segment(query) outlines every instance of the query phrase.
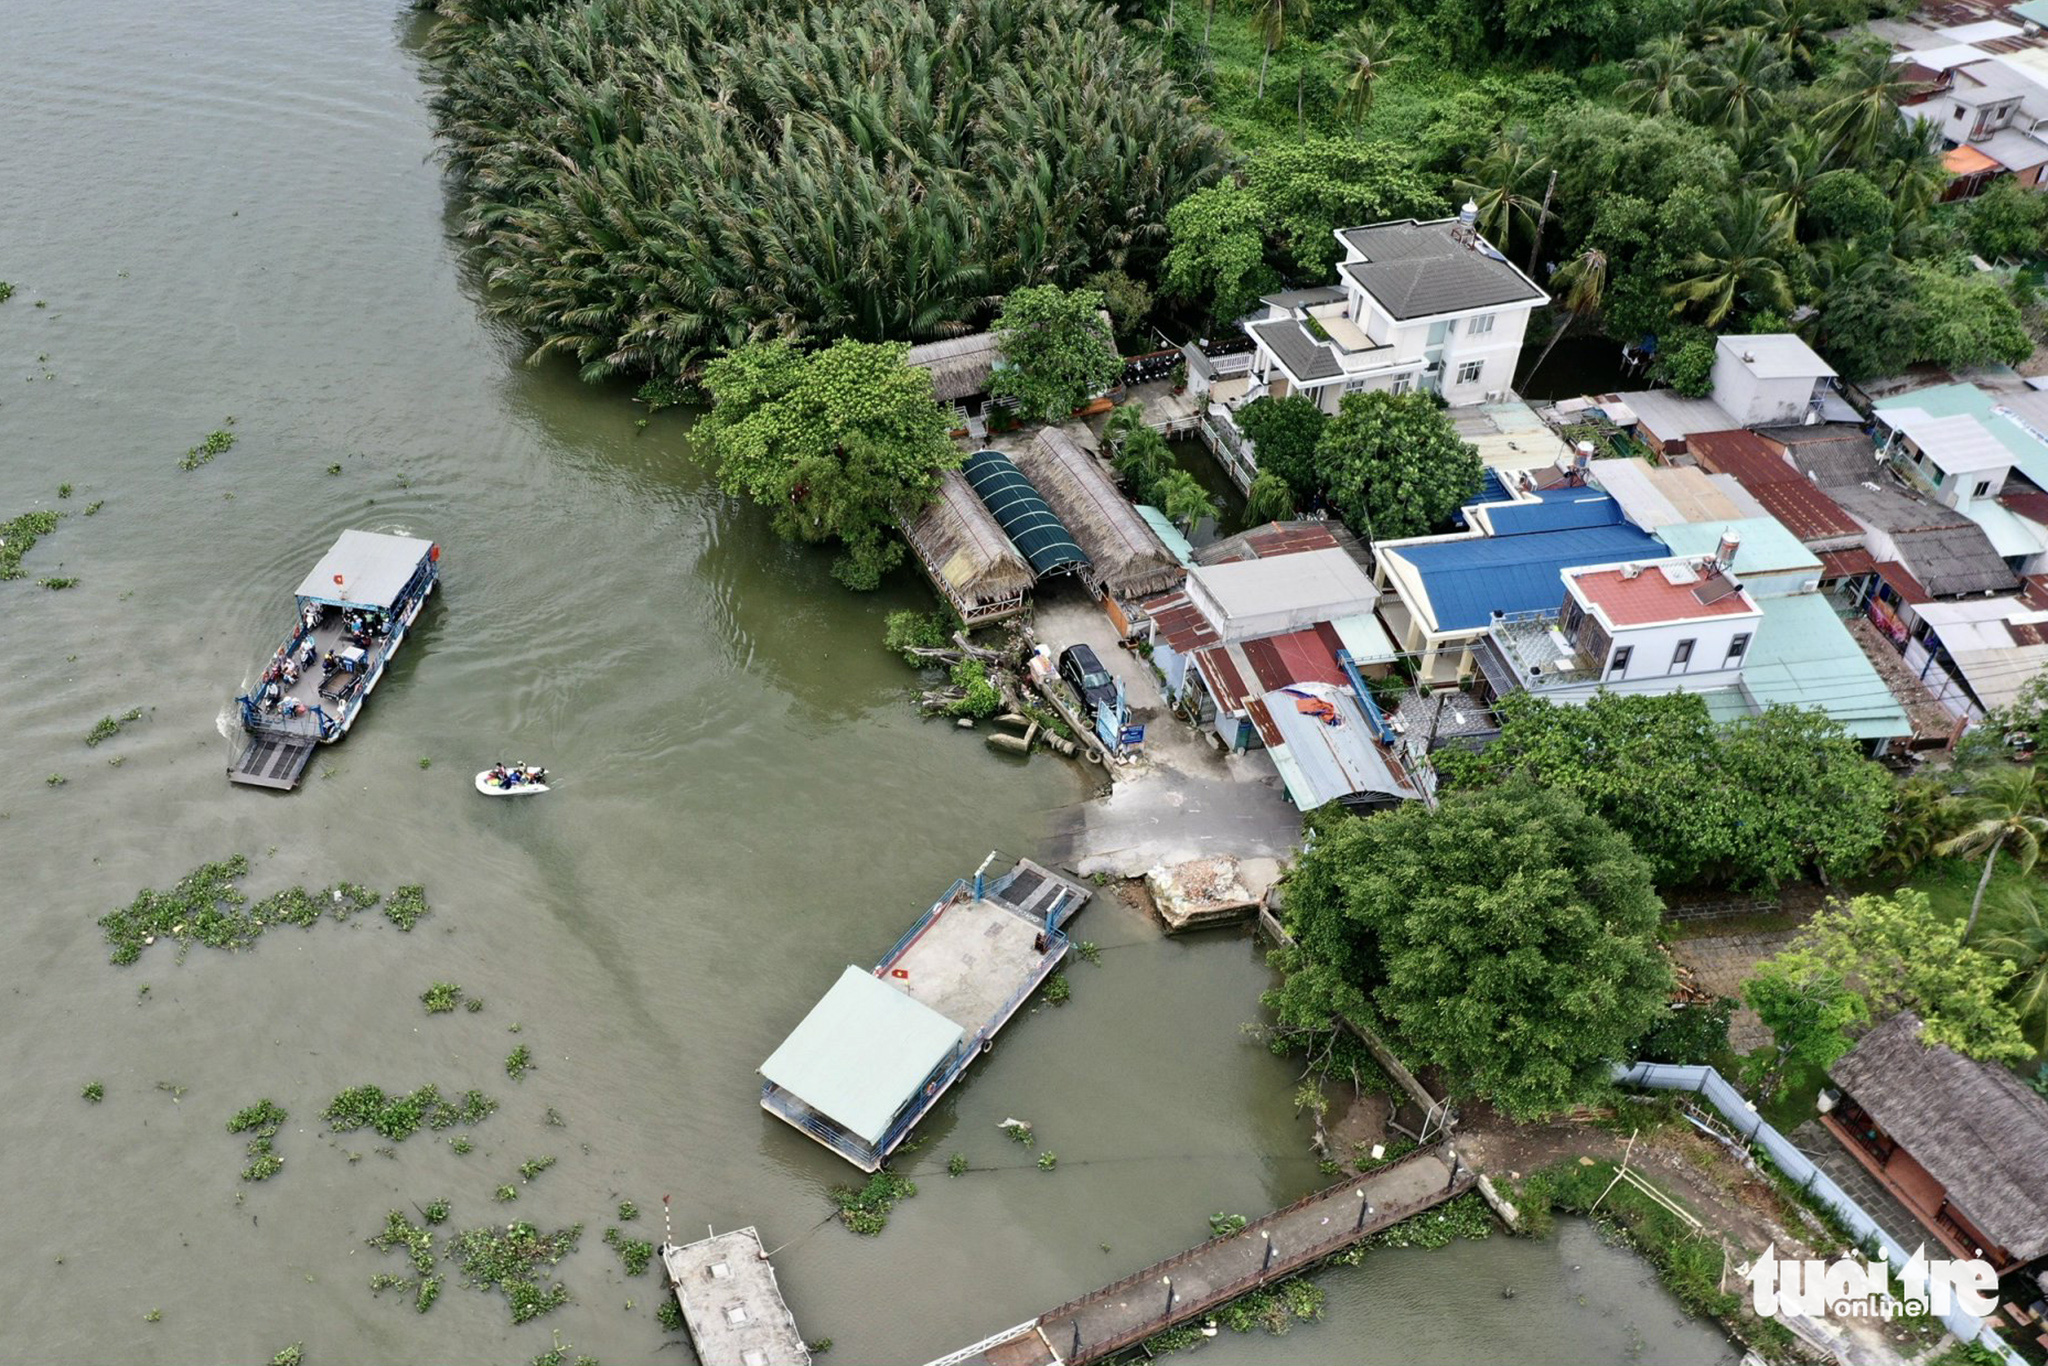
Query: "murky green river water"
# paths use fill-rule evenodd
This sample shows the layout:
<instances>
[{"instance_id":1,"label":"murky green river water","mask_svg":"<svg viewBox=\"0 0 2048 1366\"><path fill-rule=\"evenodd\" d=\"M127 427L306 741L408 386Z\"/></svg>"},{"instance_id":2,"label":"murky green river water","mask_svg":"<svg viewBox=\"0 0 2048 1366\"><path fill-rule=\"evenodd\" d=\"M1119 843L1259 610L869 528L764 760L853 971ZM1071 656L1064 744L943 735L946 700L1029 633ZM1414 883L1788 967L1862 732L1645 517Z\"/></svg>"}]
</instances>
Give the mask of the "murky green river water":
<instances>
[{"instance_id":1,"label":"murky green river water","mask_svg":"<svg viewBox=\"0 0 2048 1366\"><path fill-rule=\"evenodd\" d=\"M919 1362L1190 1242L1217 1208L1256 1213L1314 1185L1286 1066L1239 1036L1269 975L1245 940L1168 941L1115 905L1090 907L1078 929L1106 947L1100 967L1077 968L1073 1004L1023 1018L938 1116L910 1169L924 1187L872 1242L825 1224L828 1190L851 1170L759 1110L754 1068L846 963L873 961L929 897L993 846L1028 853L1085 789L1066 767L996 761L974 737L920 724L903 703L908 675L876 645L886 611L924 599L913 579L857 599L704 481L676 420L635 431L636 408L555 368L523 368L519 340L483 318L459 261L412 50L416 22L387 4L16 0L6 15L9 75L0 95L0 274L17 292L0 310L0 517L43 506L71 513L0 593L0 834L9 934L0 969L7 1104L0 1108L0 1305L13 1355L53 1361L254 1362L299 1339L313 1361L525 1361L561 1337L611 1363L661 1359L653 1277L629 1281L597 1237L622 1197L649 1213L672 1194L678 1233L758 1223L806 1333L836 1339L835 1362ZM1329 1278L1337 1312L1282 1343L1218 1342L1230 1360L1579 1359L1624 1350L1616 1313L1672 1361L1726 1357L1626 1260L1499 1240L1447 1254L1388 1255ZM412 531L443 543L445 582L360 727L289 797L228 787L224 707L288 622L290 589L341 528ZM110 967L95 918L208 858L249 854L250 887L423 881L435 911L408 937L379 918L274 933L245 955L157 945L133 968ZM451 1199L457 1228L517 1217L590 1229L563 1271L576 1302L516 1329L501 1300L451 1287L427 1316L366 1284L400 1265L363 1245L390 1208ZM465 1157L428 1132L387 1151L373 1135L324 1136L316 1112L346 1085L434 1083L503 1099ZM287 1107L281 1176L246 1186L227 1115L263 1096ZM469 775L498 757L546 760L562 789L537 803L482 802ZM426 1018L416 998L436 978L485 998L483 1012ZM1062 1161L1043 1175L995 1127L1023 1115ZM176 460L232 414L238 444L194 473ZM81 741L96 718L140 705L146 718L96 750ZM489 1195L540 1156L561 1159L507 1208ZM1508 1276L1524 1285L1516 1314L1468 1311ZM949 1182L941 1167L953 1150L996 1169ZM502 1072L515 1041L540 1063L522 1083ZM1593 1315L1573 1303L1586 1273L1610 1307Z\"/></svg>"}]
</instances>

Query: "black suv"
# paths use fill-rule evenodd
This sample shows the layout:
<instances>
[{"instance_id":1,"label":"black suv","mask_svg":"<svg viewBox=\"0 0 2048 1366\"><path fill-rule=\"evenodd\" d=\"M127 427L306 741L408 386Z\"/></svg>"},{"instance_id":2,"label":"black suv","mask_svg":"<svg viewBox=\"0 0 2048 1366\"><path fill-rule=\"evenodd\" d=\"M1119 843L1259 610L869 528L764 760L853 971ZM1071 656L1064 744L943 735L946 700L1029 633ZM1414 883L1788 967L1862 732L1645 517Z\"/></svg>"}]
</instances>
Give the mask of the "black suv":
<instances>
[{"instance_id":1,"label":"black suv","mask_svg":"<svg viewBox=\"0 0 2048 1366\"><path fill-rule=\"evenodd\" d=\"M1059 661L1059 672L1081 698L1091 715L1098 703L1115 704L1117 693L1116 681L1103 666L1092 648L1085 643L1071 646L1062 652Z\"/></svg>"}]
</instances>

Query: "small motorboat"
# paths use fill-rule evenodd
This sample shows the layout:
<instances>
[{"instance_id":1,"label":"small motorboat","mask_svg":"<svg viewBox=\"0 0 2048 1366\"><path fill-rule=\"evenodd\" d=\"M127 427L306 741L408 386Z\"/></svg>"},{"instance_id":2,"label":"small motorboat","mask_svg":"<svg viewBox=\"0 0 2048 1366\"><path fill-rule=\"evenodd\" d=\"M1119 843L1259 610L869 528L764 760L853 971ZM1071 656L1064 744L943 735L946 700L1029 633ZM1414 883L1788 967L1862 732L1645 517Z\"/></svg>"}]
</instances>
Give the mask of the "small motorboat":
<instances>
[{"instance_id":1,"label":"small motorboat","mask_svg":"<svg viewBox=\"0 0 2048 1366\"><path fill-rule=\"evenodd\" d=\"M540 794L550 790L545 767L521 764L507 765L500 764L475 775L475 787L481 794L492 797L510 797Z\"/></svg>"}]
</instances>

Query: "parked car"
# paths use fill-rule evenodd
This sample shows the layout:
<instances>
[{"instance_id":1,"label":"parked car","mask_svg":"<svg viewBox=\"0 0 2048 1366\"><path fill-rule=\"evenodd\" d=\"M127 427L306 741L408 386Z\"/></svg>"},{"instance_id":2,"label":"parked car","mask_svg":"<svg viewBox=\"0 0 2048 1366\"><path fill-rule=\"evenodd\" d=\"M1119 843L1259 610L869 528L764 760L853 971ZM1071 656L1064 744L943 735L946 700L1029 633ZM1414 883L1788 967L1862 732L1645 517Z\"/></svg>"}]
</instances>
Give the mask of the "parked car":
<instances>
[{"instance_id":1,"label":"parked car","mask_svg":"<svg viewBox=\"0 0 2048 1366\"><path fill-rule=\"evenodd\" d=\"M1103 701L1114 706L1117 694L1116 680L1103 666L1092 647L1084 643L1071 646L1062 652L1059 661L1059 673L1081 698L1091 716L1097 704Z\"/></svg>"}]
</instances>

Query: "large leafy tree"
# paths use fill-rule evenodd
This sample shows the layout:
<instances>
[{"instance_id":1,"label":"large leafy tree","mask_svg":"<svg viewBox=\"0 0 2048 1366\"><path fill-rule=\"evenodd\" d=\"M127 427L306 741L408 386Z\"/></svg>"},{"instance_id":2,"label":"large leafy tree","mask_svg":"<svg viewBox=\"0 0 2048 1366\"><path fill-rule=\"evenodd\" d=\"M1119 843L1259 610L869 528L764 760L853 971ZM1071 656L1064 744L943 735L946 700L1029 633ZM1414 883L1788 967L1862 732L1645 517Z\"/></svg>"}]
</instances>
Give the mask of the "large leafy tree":
<instances>
[{"instance_id":1,"label":"large leafy tree","mask_svg":"<svg viewBox=\"0 0 2048 1366\"><path fill-rule=\"evenodd\" d=\"M1384 142L1350 138L1313 138L1262 150L1249 160L1244 171L1245 185L1259 198L1272 240L1283 253L1277 263L1299 278L1327 280L1337 258L1336 229L1395 218L1427 218L1441 213L1446 205L1435 183L1417 170L1404 150Z\"/></svg>"},{"instance_id":2,"label":"large leafy tree","mask_svg":"<svg viewBox=\"0 0 2048 1366\"><path fill-rule=\"evenodd\" d=\"M721 488L744 495L770 509L779 534L806 542L839 541L844 549L832 572L849 587L869 589L902 558L902 546L891 534L896 524L929 501L942 471L958 465L961 454L949 438L950 419L934 400L929 372L905 364L905 344L844 341L808 354L780 341L746 345L709 364L704 375L714 405L692 436L714 465Z\"/></svg>"},{"instance_id":3,"label":"large leafy tree","mask_svg":"<svg viewBox=\"0 0 2048 1366\"><path fill-rule=\"evenodd\" d=\"M1564 794L1521 786L1448 798L1434 811L1417 802L1368 818L1321 823L1317 840L1288 876L1286 914L1298 947L1282 956L1287 980L1269 999L1289 1026L1317 1028L1344 1016L1390 1027L1407 1054L1447 1071L1458 1089L1481 1096L1517 1118L1534 1118L1583 1101L1606 1083L1610 1068L1662 1014L1671 973L1655 942L1661 910L1645 863L1616 831Z\"/></svg>"},{"instance_id":4,"label":"large leafy tree","mask_svg":"<svg viewBox=\"0 0 2048 1366\"><path fill-rule=\"evenodd\" d=\"M1421 535L1444 528L1453 513L1477 492L1484 480L1484 463L1428 395L1417 392L1397 395L1382 390L1345 395L1336 416L1323 428L1314 456L1330 503L1353 529L1375 540Z\"/></svg>"},{"instance_id":5,"label":"large leafy tree","mask_svg":"<svg viewBox=\"0 0 2048 1366\"><path fill-rule=\"evenodd\" d=\"M1329 419L1313 399L1298 394L1281 397L1262 396L1237 411L1236 422L1254 444L1258 469L1282 479L1300 503L1308 503L1325 492L1325 486L1316 461L1317 444Z\"/></svg>"},{"instance_id":6,"label":"large leafy tree","mask_svg":"<svg viewBox=\"0 0 2048 1366\"><path fill-rule=\"evenodd\" d=\"M1172 245L1164 261L1162 278L1165 290L1184 299L1206 301L1211 317L1227 321L1249 313L1261 296L1279 287L1280 275L1265 259L1268 207L1263 197L1241 186L1230 184L1205 187L1174 206L1167 216Z\"/></svg>"},{"instance_id":7,"label":"large leafy tree","mask_svg":"<svg viewBox=\"0 0 2048 1366\"><path fill-rule=\"evenodd\" d=\"M1977 272L1959 273L1938 265L1916 264L1909 269L1921 323L1915 339L1918 358L1951 368L1964 368L1998 362L2016 364L2030 356L2034 343L2006 287L1994 276Z\"/></svg>"},{"instance_id":8,"label":"large leafy tree","mask_svg":"<svg viewBox=\"0 0 2048 1366\"><path fill-rule=\"evenodd\" d=\"M1762 962L1743 988L1745 1001L1771 1031L1775 1047L1750 1067L1751 1078L1766 1097L1776 1099L1794 1072L1822 1073L1854 1046L1849 1030L1868 1019L1868 1008L1862 997L1845 986L1840 975L1807 952L1789 950Z\"/></svg>"},{"instance_id":9,"label":"large leafy tree","mask_svg":"<svg viewBox=\"0 0 2048 1366\"><path fill-rule=\"evenodd\" d=\"M1724 728L1714 723L1697 694L1658 696L1601 693L1582 705L1556 705L1525 693L1502 699L1496 709L1502 724L1502 738L1480 754L1444 753L1438 767L1448 783L1469 788L1522 777L1572 793L1628 835L1650 861L1660 886L1669 889L1705 885L1769 888L1818 866L1834 876L1850 876L1866 868L1884 838L1891 795L1891 777L1821 713L1782 706Z\"/></svg>"},{"instance_id":10,"label":"large leafy tree","mask_svg":"<svg viewBox=\"0 0 2048 1366\"><path fill-rule=\"evenodd\" d=\"M990 382L991 394L1014 398L1028 415L1049 421L1059 419L1114 384L1122 373L1122 361L1109 325L1103 319L1104 295L1091 289L1067 291L1049 284L1018 289L1008 296L993 328L1004 364L995 369Z\"/></svg>"},{"instance_id":11,"label":"large leafy tree","mask_svg":"<svg viewBox=\"0 0 2048 1366\"><path fill-rule=\"evenodd\" d=\"M1937 917L1924 893L1903 888L1892 897L1868 895L1820 909L1789 949L1799 970L1830 972L1866 1001L1875 1020L1909 1009L1924 1020L1926 1038L1985 1061L2020 1061L2032 1055L2007 992L2015 974L2004 960L1965 943L1960 928Z\"/></svg>"}]
</instances>

